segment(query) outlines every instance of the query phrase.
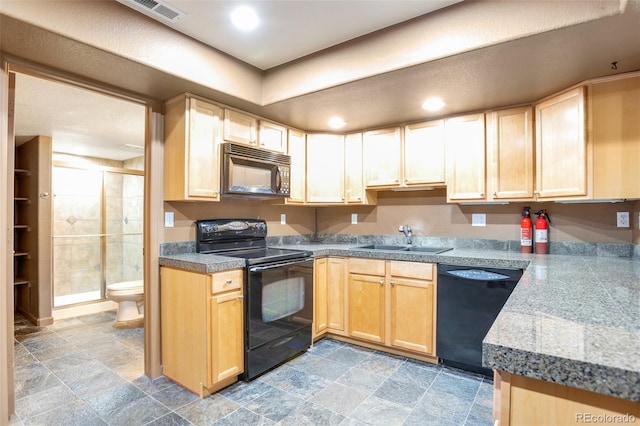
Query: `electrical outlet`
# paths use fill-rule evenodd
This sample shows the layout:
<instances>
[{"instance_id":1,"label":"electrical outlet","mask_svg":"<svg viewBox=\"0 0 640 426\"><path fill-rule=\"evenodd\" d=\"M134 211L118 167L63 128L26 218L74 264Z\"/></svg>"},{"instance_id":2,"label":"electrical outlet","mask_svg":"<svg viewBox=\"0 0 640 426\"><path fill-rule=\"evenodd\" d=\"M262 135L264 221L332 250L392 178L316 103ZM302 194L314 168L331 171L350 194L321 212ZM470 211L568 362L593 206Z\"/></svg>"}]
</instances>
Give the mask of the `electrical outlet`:
<instances>
[{"instance_id":1,"label":"electrical outlet","mask_svg":"<svg viewBox=\"0 0 640 426\"><path fill-rule=\"evenodd\" d=\"M357 213L353 213L351 216L351 224L355 224L354 225L358 223L358 220Z\"/></svg>"},{"instance_id":2,"label":"electrical outlet","mask_svg":"<svg viewBox=\"0 0 640 426\"><path fill-rule=\"evenodd\" d=\"M280 216L280 221L281 225L285 225L286 223L286 214L282 213Z\"/></svg>"},{"instance_id":3,"label":"electrical outlet","mask_svg":"<svg viewBox=\"0 0 640 426\"><path fill-rule=\"evenodd\" d=\"M629 212L617 212L617 227L621 227L626 228L630 227L630 225Z\"/></svg>"},{"instance_id":4,"label":"electrical outlet","mask_svg":"<svg viewBox=\"0 0 640 426\"><path fill-rule=\"evenodd\" d=\"M486 226L486 214L472 214L472 226Z\"/></svg>"},{"instance_id":5,"label":"electrical outlet","mask_svg":"<svg viewBox=\"0 0 640 426\"><path fill-rule=\"evenodd\" d=\"M165 212L165 227L167 228L174 227L174 212Z\"/></svg>"}]
</instances>

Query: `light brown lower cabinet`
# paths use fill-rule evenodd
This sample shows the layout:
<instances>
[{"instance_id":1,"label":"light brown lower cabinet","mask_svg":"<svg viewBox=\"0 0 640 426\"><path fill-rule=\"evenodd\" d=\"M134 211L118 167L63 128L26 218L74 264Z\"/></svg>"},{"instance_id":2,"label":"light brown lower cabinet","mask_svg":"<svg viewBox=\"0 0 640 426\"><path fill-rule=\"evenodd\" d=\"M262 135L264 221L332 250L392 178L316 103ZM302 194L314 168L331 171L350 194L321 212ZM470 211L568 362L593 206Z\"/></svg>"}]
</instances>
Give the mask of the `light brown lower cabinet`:
<instances>
[{"instance_id":1,"label":"light brown lower cabinet","mask_svg":"<svg viewBox=\"0 0 640 426\"><path fill-rule=\"evenodd\" d=\"M339 335L345 335L345 293L346 271L346 259L341 257L322 257L316 259L314 265L314 339L324 335L328 332Z\"/></svg>"},{"instance_id":2,"label":"light brown lower cabinet","mask_svg":"<svg viewBox=\"0 0 640 426\"><path fill-rule=\"evenodd\" d=\"M429 263L353 258L348 258L347 313L347 336L399 350L406 350L435 357L435 333L436 321L434 304L436 287L435 265Z\"/></svg>"},{"instance_id":3,"label":"light brown lower cabinet","mask_svg":"<svg viewBox=\"0 0 640 426\"><path fill-rule=\"evenodd\" d=\"M205 274L165 267L161 267L161 333L163 374L179 384L202 397L206 396L237 381L237 376L244 372L244 359L243 294L242 289L243 273L241 269Z\"/></svg>"},{"instance_id":4,"label":"light brown lower cabinet","mask_svg":"<svg viewBox=\"0 0 640 426\"><path fill-rule=\"evenodd\" d=\"M493 411L497 426L581 425L586 424L610 425L617 424L634 424L640 421L640 402L635 402L571 387L499 371L494 371L494 400Z\"/></svg>"}]
</instances>

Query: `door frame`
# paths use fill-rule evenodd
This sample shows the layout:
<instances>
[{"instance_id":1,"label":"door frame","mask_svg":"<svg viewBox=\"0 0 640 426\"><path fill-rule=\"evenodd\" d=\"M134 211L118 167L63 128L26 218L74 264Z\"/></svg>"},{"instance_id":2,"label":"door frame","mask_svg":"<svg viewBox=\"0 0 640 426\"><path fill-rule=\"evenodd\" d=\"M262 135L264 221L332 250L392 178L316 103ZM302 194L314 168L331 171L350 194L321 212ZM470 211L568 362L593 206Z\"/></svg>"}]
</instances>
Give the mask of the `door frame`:
<instances>
[{"instance_id":1,"label":"door frame","mask_svg":"<svg viewBox=\"0 0 640 426\"><path fill-rule=\"evenodd\" d=\"M2 63L0 70L0 105L3 112L0 116L0 170L5 170L7 185L0 185L0 242L0 258L5 259L5 274L0 275L0 395L7 395L0 399L0 425L15 412L15 401L13 355L14 332L13 319L13 291L9 290L13 277L13 235L8 229L12 225L13 205L13 161L15 146L13 128L13 98L16 80L10 76L14 72L71 85L142 105L146 107L145 122L144 224L143 233L145 325L144 342L144 370L146 375L152 378L161 375L159 268L159 245L165 232L162 227L163 201L163 149L164 121L161 112L161 101L122 91L112 87L102 86L94 81L84 81L81 77L65 75L18 59L0 56Z\"/></svg>"}]
</instances>

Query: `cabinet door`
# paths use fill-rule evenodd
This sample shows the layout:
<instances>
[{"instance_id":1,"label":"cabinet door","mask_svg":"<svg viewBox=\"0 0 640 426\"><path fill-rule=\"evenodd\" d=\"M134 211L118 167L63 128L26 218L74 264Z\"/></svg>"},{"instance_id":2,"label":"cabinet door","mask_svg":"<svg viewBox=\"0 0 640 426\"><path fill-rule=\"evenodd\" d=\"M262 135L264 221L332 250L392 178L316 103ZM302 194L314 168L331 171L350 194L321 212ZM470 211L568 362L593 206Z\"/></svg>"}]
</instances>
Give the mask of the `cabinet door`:
<instances>
[{"instance_id":1,"label":"cabinet door","mask_svg":"<svg viewBox=\"0 0 640 426\"><path fill-rule=\"evenodd\" d=\"M587 149L585 133L584 88L579 87L542 102L536 106L536 194L537 198L578 197L587 195Z\"/></svg>"},{"instance_id":2,"label":"cabinet door","mask_svg":"<svg viewBox=\"0 0 640 426\"><path fill-rule=\"evenodd\" d=\"M188 157L187 162L188 197L200 197L214 199L219 199L220 176L219 178L219 143L221 139L223 109L218 106L191 98L189 117L189 132L187 152Z\"/></svg>"},{"instance_id":3,"label":"cabinet door","mask_svg":"<svg viewBox=\"0 0 640 426\"><path fill-rule=\"evenodd\" d=\"M404 184L408 186L415 185L444 185L445 181L445 131L444 120L437 120L423 123L408 125L405 127L404 150Z\"/></svg>"},{"instance_id":4,"label":"cabinet door","mask_svg":"<svg viewBox=\"0 0 640 426\"><path fill-rule=\"evenodd\" d=\"M436 276L434 264L402 261L389 261L388 266L390 294L389 298L390 302L390 337L388 342L389 346L405 349L430 355L435 355L434 347L435 342L434 289Z\"/></svg>"},{"instance_id":5,"label":"cabinet door","mask_svg":"<svg viewBox=\"0 0 640 426\"><path fill-rule=\"evenodd\" d=\"M289 130L289 154L291 158L290 179L290 196L287 202L292 203L305 203L306 179L306 136L304 133L292 130Z\"/></svg>"},{"instance_id":6,"label":"cabinet door","mask_svg":"<svg viewBox=\"0 0 640 426\"><path fill-rule=\"evenodd\" d=\"M242 291L215 296L211 298L211 326L210 369L210 376L211 384L240 375L244 370L244 339L243 302Z\"/></svg>"},{"instance_id":7,"label":"cabinet door","mask_svg":"<svg viewBox=\"0 0 640 426\"><path fill-rule=\"evenodd\" d=\"M324 134L307 134L307 202L312 203L344 203L344 139L342 135Z\"/></svg>"},{"instance_id":8,"label":"cabinet door","mask_svg":"<svg viewBox=\"0 0 640 426\"><path fill-rule=\"evenodd\" d=\"M344 258L330 257L327 260L327 292L326 296L327 310L327 325L330 331L339 333L345 331L345 277L346 271Z\"/></svg>"},{"instance_id":9,"label":"cabinet door","mask_svg":"<svg viewBox=\"0 0 640 426\"><path fill-rule=\"evenodd\" d=\"M226 141L239 143L256 146L257 144L257 121L255 117L232 110L228 109L224 109L224 138Z\"/></svg>"},{"instance_id":10,"label":"cabinet door","mask_svg":"<svg viewBox=\"0 0 640 426\"><path fill-rule=\"evenodd\" d=\"M533 107L524 107L493 112L487 116L487 158L488 174L487 179L492 199L504 200L532 199L534 188L534 162L533 151L534 147L533 128Z\"/></svg>"},{"instance_id":11,"label":"cabinet door","mask_svg":"<svg viewBox=\"0 0 640 426\"><path fill-rule=\"evenodd\" d=\"M593 199L625 198L640 198L640 137L640 76L631 78L624 78L593 84L589 90L589 99L590 129L589 133L593 144L594 178Z\"/></svg>"},{"instance_id":12,"label":"cabinet door","mask_svg":"<svg viewBox=\"0 0 640 426\"><path fill-rule=\"evenodd\" d=\"M207 332L208 316L207 307L209 291L208 284L209 276L200 274L161 266L160 271L161 297L160 301L163 374L195 393L202 394L202 386L208 387L212 384L208 372L209 360L207 346L211 340Z\"/></svg>"},{"instance_id":13,"label":"cabinet door","mask_svg":"<svg viewBox=\"0 0 640 426\"><path fill-rule=\"evenodd\" d=\"M321 258L314 261L314 337L320 336L326 333L326 330L328 325L327 312L328 308L327 293L327 285L328 281L327 270L328 258Z\"/></svg>"},{"instance_id":14,"label":"cabinet door","mask_svg":"<svg viewBox=\"0 0 640 426\"><path fill-rule=\"evenodd\" d=\"M433 310L434 306L433 295L433 283L428 281L390 276L390 341L391 346L410 350L427 354L434 355L434 335Z\"/></svg>"},{"instance_id":15,"label":"cabinet door","mask_svg":"<svg viewBox=\"0 0 640 426\"><path fill-rule=\"evenodd\" d=\"M345 184L346 188L345 195L347 203L363 203L365 199L364 194L363 169L362 146L362 133L349 134L345 136Z\"/></svg>"},{"instance_id":16,"label":"cabinet door","mask_svg":"<svg viewBox=\"0 0 640 426\"><path fill-rule=\"evenodd\" d=\"M262 120L259 122L259 146L262 148L271 150L283 153L287 153L287 129L284 127L277 124Z\"/></svg>"},{"instance_id":17,"label":"cabinet door","mask_svg":"<svg viewBox=\"0 0 640 426\"><path fill-rule=\"evenodd\" d=\"M485 200L485 129L484 114L475 114L446 119L445 126L447 168L447 201Z\"/></svg>"},{"instance_id":18,"label":"cabinet door","mask_svg":"<svg viewBox=\"0 0 640 426\"><path fill-rule=\"evenodd\" d=\"M348 324L349 336L377 343L385 343L385 295L384 276L375 276L350 273L348 280L348 307L349 317Z\"/></svg>"},{"instance_id":19,"label":"cabinet door","mask_svg":"<svg viewBox=\"0 0 640 426\"><path fill-rule=\"evenodd\" d=\"M363 162L365 185L367 187L398 186L400 182L401 147L400 128L391 128L365 132L363 136Z\"/></svg>"}]
</instances>

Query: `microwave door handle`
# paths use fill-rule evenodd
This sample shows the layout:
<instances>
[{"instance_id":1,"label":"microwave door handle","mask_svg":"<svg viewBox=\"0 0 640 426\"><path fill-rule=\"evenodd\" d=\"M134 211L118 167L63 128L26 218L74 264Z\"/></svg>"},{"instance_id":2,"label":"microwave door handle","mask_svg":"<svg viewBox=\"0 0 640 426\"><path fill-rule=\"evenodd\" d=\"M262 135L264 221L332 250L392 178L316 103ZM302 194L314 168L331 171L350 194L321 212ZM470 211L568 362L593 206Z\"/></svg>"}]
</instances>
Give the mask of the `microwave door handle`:
<instances>
[{"instance_id":1,"label":"microwave door handle","mask_svg":"<svg viewBox=\"0 0 640 426\"><path fill-rule=\"evenodd\" d=\"M275 175L276 181L276 193L280 193L281 191L282 180L281 175L280 167L276 167L276 177Z\"/></svg>"}]
</instances>

